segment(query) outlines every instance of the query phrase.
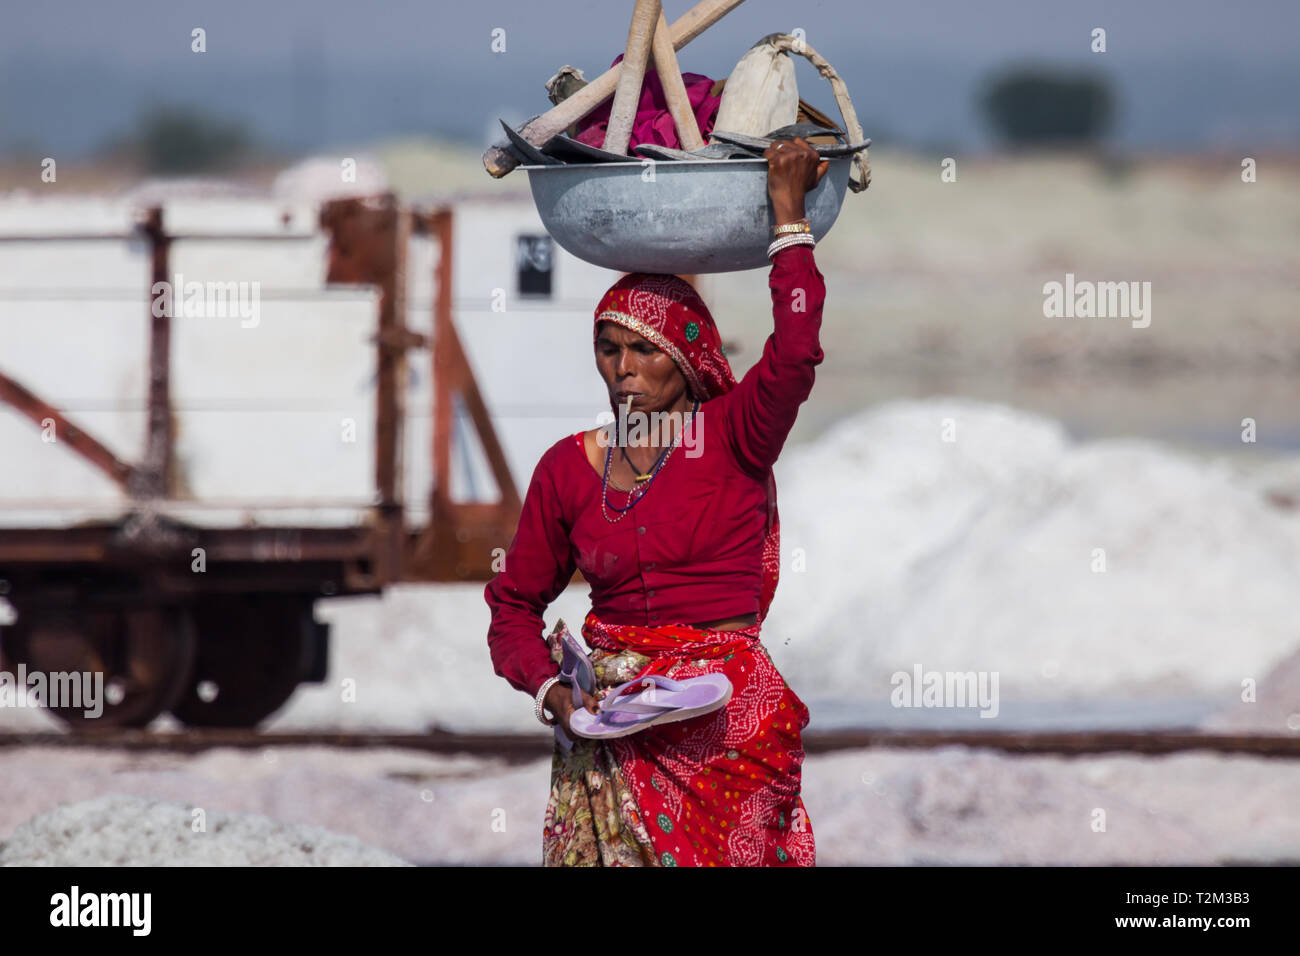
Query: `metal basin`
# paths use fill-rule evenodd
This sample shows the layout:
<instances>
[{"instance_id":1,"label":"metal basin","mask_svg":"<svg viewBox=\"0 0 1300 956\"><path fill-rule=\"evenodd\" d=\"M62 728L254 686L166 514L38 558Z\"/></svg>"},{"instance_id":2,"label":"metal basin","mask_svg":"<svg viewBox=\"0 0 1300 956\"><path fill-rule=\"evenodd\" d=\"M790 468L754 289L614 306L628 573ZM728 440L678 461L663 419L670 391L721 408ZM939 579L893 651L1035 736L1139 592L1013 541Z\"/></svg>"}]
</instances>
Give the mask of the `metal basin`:
<instances>
[{"instance_id":1,"label":"metal basin","mask_svg":"<svg viewBox=\"0 0 1300 956\"><path fill-rule=\"evenodd\" d=\"M750 160L601 163L519 167L528 171L531 191L542 222L560 246L582 260L617 271L680 274L718 273L768 267L766 250L772 239L773 215L767 193L767 160ZM824 238L838 217L850 176L852 157L833 158L819 185L805 197L805 209L816 239Z\"/></svg>"}]
</instances>

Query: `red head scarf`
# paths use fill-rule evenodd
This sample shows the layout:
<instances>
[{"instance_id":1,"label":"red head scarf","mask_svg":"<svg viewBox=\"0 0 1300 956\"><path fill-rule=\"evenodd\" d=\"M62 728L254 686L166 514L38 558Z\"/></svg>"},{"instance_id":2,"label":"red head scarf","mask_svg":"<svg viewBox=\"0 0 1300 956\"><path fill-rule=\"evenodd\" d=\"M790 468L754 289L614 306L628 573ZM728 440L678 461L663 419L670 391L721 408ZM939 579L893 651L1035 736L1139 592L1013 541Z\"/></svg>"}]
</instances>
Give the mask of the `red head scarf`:
<instances>
[{"instance_id":1,"label":"red head scarf","mask_svg":"<svg viewBox=\"0 0 1300 956\"><path fill-rule=\"evenodd\" d=\"M595 310L593 342L598 338L602 321L612 322L639 334L671 357L685 379L691 396L702 403L730 391L737 383L725 354L716 324L703 300L689 283L675 275L632 273L618 280L603 296ZM767 474L768 516L762 556L762 588L758 621L764 620L776 588L779 575L779 523L774 476L770 468Z\"/></svg>"}]
</instances>

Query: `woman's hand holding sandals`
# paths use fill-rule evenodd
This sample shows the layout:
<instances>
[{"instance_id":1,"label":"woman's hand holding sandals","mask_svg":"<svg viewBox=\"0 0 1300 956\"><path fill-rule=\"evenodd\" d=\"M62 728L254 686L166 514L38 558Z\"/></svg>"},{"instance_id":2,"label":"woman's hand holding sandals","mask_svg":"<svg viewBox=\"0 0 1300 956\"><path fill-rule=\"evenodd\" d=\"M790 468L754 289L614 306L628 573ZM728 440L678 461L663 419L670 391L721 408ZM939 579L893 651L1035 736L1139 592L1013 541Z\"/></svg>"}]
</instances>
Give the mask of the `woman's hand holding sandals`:
<instances>
[{"instance_id":1,"label":"woman's hand holding sandals","mask_svg":"<svg viewBox=\"0 0 1300 956\"><path fill-rule=\"evenodd\" d=\"M571 732L569 722L574 710L571 684L557 683L548 690L544 702L545 708L555 715L554 723L559 725L572 740L577 736ZM593 714L597 714L598 701L595 697L580 689L585 708Z\"/></svg>"}]
</instances>

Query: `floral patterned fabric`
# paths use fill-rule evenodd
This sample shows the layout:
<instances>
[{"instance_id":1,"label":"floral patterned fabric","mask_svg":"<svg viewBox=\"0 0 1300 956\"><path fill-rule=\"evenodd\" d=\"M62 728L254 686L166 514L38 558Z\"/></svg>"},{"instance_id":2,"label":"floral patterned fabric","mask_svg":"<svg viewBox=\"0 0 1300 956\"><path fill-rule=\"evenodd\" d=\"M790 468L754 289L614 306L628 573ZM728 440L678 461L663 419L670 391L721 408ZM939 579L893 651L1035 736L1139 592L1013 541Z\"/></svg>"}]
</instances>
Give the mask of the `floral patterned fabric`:
<instances>
[{"instance_id":1,"label":"floral patterned fabric","mask_svg":"<svg viewBox=\"0 0 1300 956\"><path fill-rule=\"evenodd\" d=\"M579 738L568 755L557 744L552 763L552 785L544 820L543 863L548 866L814 866L815 838L801 797L802 731L810 720L806 706L785 683L759 639L760 623L733 632L674 624L655 627L607 624L589 612L582 629L597 675L599 698L613 686L652 672L680 680L706 673L724 673L733 684L733 695L723 709L687 720L654 726L627 736L600 742ZM560 663L562 620L548 639L555 662Z\"/></svg>"}]
</instances>

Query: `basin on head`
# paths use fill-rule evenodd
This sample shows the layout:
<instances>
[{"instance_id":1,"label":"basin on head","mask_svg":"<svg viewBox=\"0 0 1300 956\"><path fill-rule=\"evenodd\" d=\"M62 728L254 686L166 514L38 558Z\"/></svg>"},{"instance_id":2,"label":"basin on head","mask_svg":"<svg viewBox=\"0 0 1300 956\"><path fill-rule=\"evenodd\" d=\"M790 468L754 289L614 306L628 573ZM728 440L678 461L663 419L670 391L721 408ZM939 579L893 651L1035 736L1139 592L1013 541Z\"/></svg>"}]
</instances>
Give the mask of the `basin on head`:
<instances>
[{"instance_id":1,"label":"basin on head","mask_svg":"<svg viewBox=\"0 0 1300 956\"><path fill-rule=\"evenodd\" d=\"M767 193L768 161L757 158L749 160L600 163L520 167L528 171L531 190L542 223L562 248L583 261L618 271L681 274L717 273L767 267L774 219ZM805 210L815 238L821 241L838 217L850 176L852 157L832 158L820 183L805 196Z\"/></svg>"}]
</instances>

